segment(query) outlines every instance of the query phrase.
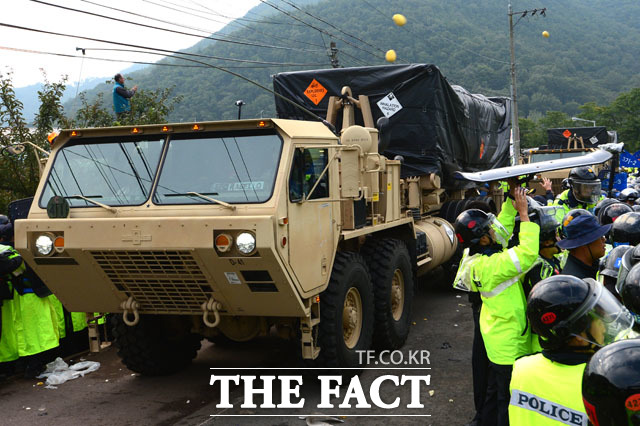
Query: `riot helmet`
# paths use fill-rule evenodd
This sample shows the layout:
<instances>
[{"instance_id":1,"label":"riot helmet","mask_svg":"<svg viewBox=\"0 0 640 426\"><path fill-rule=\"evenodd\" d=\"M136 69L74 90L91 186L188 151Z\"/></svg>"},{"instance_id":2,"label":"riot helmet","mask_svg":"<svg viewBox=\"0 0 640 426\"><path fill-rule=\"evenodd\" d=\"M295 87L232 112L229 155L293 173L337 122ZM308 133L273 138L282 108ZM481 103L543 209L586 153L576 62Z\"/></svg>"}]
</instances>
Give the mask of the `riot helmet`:
<instances>
[{"instance_id":1,"label":"riot helmet","mask_svg":"<svg viewBox=\"0 0 640 426\"><path fill-rule=\"evenodd\" d=\"M640 243L640 212L629 212L618 217L613 224L610 233L610 239L613 245L621 245L626 244L634 246Z\"/></svg>"},{"instance_id":2,"label":"riot helmet","mask_svg":"<svg viewBox=\"0 0 640 426\"><path fill-rule=\"evenodd\" d=\"M620 202L616 202L608 205L601 209L597 217L600 224L605 225L613 223L620 216L626 213L632 212L634 210L628 205Z\"/></svg>"},{"instance_id":3,"label":"riot helmet","mask_svg":"<svg viewBox=\"0 0 640 426\"><path fill-rule=\"evenodd\" d=\"M602 426L640 425L640 339L630 339L616 342L598 351L590 360L584 371L582 381L582 395L585 408L591 424Z\"/></svg>"},{"instance_id":4,"label":"riot helmet","mask_svg":"<svg viewBox=\"0 0 640 426\"><path fill-rule=\"evenodd\" d=\"M593 351L619 338L627 337L631 332L634 322L630 313L614 296L599 283L590 278L582 279L567 275L555 275L541 281L533 287L527 301L527 316L535 333L539 335L542 348L556 350L569 347L569 343L574 337L585 342Z\"/></svg>"},{"instance_id":5,"label":"riot helmet","mask_svg":"<svg viewBox=\"0 0 640 426\"><path fill-rule=\"evenodd\" d=\"M616 285L616 290L620 293L622 287L630 270L637 264L640 263L640 245L638 245L625 252L622 257L619 266L619 270Z\"/></svg>"},{"instance_id":6,"label":"riot helmet","mask_svg":"<svg viewBox=\"0 0 640 426\"><path fill-rule=\"evenodd\" d=\"M556 218L556 213L562 208L558 206L538 206L530 204L529 207L529 220L539 225L540 229L539 241L556 240L557 232L560 225Z\"/></svg>"},{"instance_id":7,"label":"riot helmet","mask_svg":"<svg viewBox=\"0 0 640 426\"><path fill-rule=\"evenodd\" d=\"M615 289L619 271L621 264L623 255L634 247L627 245L622 245L614 248L610 251L606 258L603 269L599 273L599 280L604 284L606 288L613 292Z\"/></svg>"},{"instance_id":8,"label":"riot helmet","mask_svg":"<svg viewBox=\"0 0 640 426\"><path fill-rule=\"evenodd\" d=\"M14 233L13 230L13 225L9 219L6 215L0 215L0 241L12 241Z\"/></svg>"},{"instance_id":9,"label":"riot helmet","mask_svg":"<svg viewBox=\"0 0 640 426\"><path fill-rule=\"evenodd\" d=\"M632 188L624 188L626 189L622 190L618 198L622 202L629 203L633 203L638 199L640 195L636 189Z\"/></svg>"},{"instance_id":10,"label":"riot helmet","mask_svg":"<svg viewBox=\"0 0 640 426\"><path fill-rule=\"evenodd\" d=\"M611 204L614 204L620 202L616 199L612 198L605 198L600 201L599 201L594 209L593 214L597 217L598 217L601 210L605 207Z\"/></svg>"},{"instance_id":11,"label":"riot helmet","mask_svg":"<svg viewBox=\"0 0 640 426\"><path fill-rule=\"evenodd\" d=\"M601 195L601 182L597 177L592 167L588 166L574 167L569 174L568 180L572 193L576 200L583 203L592 204L597 203Z\"/></svg>"},{"instance_id":12,"label":"riot helmet","mask_svg":"<svg viewBox=\"0 0 640 426\"><path fill-rule=\"evenodd\" d=\"M584 215L592 215L592 213L585 209L572 209L567 212L563 218L560 230L560 234L562 238L566 238L566 234L563 229L574 219L579 216Z\"/></svg>"},{"instance_id":13,"label":"riot helmet","mask_svg":"<svg viewBox=\"0 0 640 426\"><path fill-rule=\"evenodd\" d=\"M508 241L508 232L497 219L493 214L477 209L470 209L459 214L454 224L454 228L458 240L463 247L469 247L478 244L483 235L487 235L491 236L491 238L505 247Z\"/></svg>"},{"instance_id":14,"label":"riot helmet","mask_svg":"<svg viewBox=\"0 0 640 426\"><path fill-rule=\"evenodd\" d=\"M630 270L620 288L620 294L623 303L630 311L639 324L640 316L640 264L636 264Z\"/></svg>"}]
</instances>

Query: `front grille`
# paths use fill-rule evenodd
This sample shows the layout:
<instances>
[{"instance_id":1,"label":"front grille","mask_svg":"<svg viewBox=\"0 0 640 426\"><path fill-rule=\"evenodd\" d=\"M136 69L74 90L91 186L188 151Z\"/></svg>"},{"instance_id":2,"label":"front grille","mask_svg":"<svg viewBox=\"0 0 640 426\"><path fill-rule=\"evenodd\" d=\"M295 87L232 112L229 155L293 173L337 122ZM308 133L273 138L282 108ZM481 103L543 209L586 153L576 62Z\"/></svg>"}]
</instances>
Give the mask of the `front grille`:
<instances>
[{"instance_id":1,"label":"front grille","mask_svg":"<svg viewBox=\"0 0 640 426\"><path fill-rule=\"evenodd\" d=\"M171 251L159 250L157 251L90 251L90 253L117 289L134 298L140 306L140 312L202 313L200 306L203 302L207 301L213 291L190 251Z\"/></svg>"}]
</instances>

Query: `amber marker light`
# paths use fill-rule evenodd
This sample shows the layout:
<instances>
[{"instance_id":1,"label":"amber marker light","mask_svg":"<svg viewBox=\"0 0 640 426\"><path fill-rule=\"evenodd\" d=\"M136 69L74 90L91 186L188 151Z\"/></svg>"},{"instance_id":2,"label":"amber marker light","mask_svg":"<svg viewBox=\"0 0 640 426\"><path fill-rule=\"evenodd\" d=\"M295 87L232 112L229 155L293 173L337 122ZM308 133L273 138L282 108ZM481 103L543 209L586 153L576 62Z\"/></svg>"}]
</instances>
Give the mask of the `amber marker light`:
<instances>
[{"instance_id":1,"label":"amber marker light","mask_svg":"<svg viewBox=\"0 0 640 426\"><path fill-rule=\"evenodd\" d=\"M142 129L138 128L139 127L134 127L131 131L132 134L139 134L143 133Z\"/></svg>"},{"instance_id":2,"label":"amber marker light","mask_svg":"<svg viewBox=\"0 0 640 426\"><path fill-rule=\"evenodd\" d=\"M192 126L192 130L197 131L199 131L203 129L203 126L202 126L198 124L195 124Z\"/></svg>"},{"instance_id":3,"label":"amber marker light","mask_svg":"<svg viewBox=\"0 0 640 426\"><path fill-rule=\"evenodd\" d=\"M224 234L219 234L215 239L215 246L218 251L222 253L229 251L232 246L232 238L230 235L226 234L222 233Z\"/></svg>"},{"instance_id":4,"label":"amber marker light","mask_svg":"<svg viewBox=\"0 0 640 426\"><path fill-rule=\"evenodd\" d=\"M64 244L65 246L64 237L60 236L59 236L54 239L54 243L53 244L56 251L60 253L61 252L64 250Z\"/></svg>"},{"instance_id":5,"label":"amber marker light","mask_svg":"<svg viewBox=\"0 0 640 426\"><path fill-rule=\"evenodd\" d=\"M318 303L320 302L320 296L316 296L315 298L315 302Z\"/></svg>"},{"instance_id":6,"label":"amber marker light","mask_svg":"<svg viewBox=\"0 0 640 426\"><path fill-rule=\"evenodd\" d=\"M258 127L266 127L266 122L264 121L259 121L258 123Z\"/></svg>"},{"instance_id":7,"label":"amber marker light","mask_svg":"<svg viewBox=\"0 0 640 426\"><path fill-rule=\"evenodd\" d=\"M168 126L163 126L161 130L163 132L171 132L173 131L172 127Z\"/></svg>"},{"instance_id":8,"label":"amber marker light","mask_svg":"<svg viewBox=\"0 0 640 426\"><path fill-rule=\"evenodd\" d=\"M77 137L81 136L81 133L75 130L72 130L70 136L73 137Z\"/></svg>"}]
</instances>

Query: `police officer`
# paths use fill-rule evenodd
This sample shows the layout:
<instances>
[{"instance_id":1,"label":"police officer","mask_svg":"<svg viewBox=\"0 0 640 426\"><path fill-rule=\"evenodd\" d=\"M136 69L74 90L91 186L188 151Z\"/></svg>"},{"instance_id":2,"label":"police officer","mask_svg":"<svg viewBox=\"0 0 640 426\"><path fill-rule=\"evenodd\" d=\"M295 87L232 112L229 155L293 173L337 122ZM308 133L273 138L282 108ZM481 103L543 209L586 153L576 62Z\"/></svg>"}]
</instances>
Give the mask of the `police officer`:
<instances>
[{"instance_id":1,"label":"police officer","mask_svg":"<svg viewBox=\"0 0 640 426\"><path fill-rule=\"evenodd\" d=\"M587 425L587 418L582 402L580 387L583 371L590 357L601 347L630 332L634 322L630 313L600 284L589 278L583 280L572 276L558 275L539 282L532 290L527 303L527 316L534 332L538 334L543 348L542 353L523 357L515 361L511 385L511 395L509 409L510 426L533 425Z\"/></svg>"},{"instance_id":2,"label":"police officer","mask_svg":"<svg viewBox=\"0 0 640 426\"><path fill-rule=\"evenodd\" d=\"M482 415L481 425L508 425L509 385L513 362L519 357L531 352L531 338L525 315L525 299L521 281L525 271L529 269L538 256L539 236L539 226L529 220L527 199L523 188L511 186L515 202L506 199L498 219L479 210L469 210L460 214L455 222L456 234L465 251L454 285L479 292L483 302L480 314L480 328L490 363L488 388ZM519 246L508 249L503 249L515 225L516 211L520 216Z\"/></svg>"},{"instance_id":3,"label":"police officer","mask_svg":"<svg viewBox=\"0 0 640 426\"><path fill-rule=\"evenodd\" d=\"M633 247L628 245L619 245L611 250L607 257L605 262L602 266L597 278L612 294L617 295L616 284L622 259L626 251L633 249Z\"/></svg>"},{"instance_id":4,"label":"police officer","mask_svg":"<svg viewBox=\"0 0 640 426\"><path fill-rule=\"evenodd\" d=\"M530 209L530 219L538 223L540 227L539 248L539 256L533 266L524 277L523 286L525 297L528 297L529 293L535 284L544 279L554 275L558 275L562 268L560 259L556 256L560 253L560 249L557 245L559 224L556 219L556 211L557 207L534 207Z\"/></svg>"},{"instance_id":5,"label":"police officer","mask_svg":"<svg viewBox=\"0 0 640 426\"><path fill-rule=\"evenodd\" d=\"M618 217L613 224L610 234L610 240L614 246L623 245L629 245L634 246L640 243L640 212L634 212L626 213Z\"/></svg>"},{"instance_id":6,"label":"police officer","mask_svg":"<svg viewBox=\"0 0 640 426\"><path fill-rule=\"evenodd\" d=\"M583 402L591 424L601 426L613 426L636 425L640 424L640 339L635 339L617 341L607 346L599 351L592 357L585 370L582 380L582 392Z\"/></svg>"},{"instance_id":7,"label":"police officer","mask_svg":"<svg viewBox=\"0 0 640 426\"><path fill-rule=\"evenodd\" d=\"M599 261L605 254L605 236L609 231L612 225L600 225L595 217L591 214L576 217L563 227L566 238L557 243L560 248L569 250L569 254L561 274L572 275L579 278L591 278L596 279L599 268Z\"/></svg>"},{"instance_id":8,"label":"police officer","mask_svg":"<svg viewBox=\"0 0 640 426\"><path fill-rule=\"evenodd\" d=\"M617 219L619 217L626 213L633 212L633 209L629 205L619 202L608 205L600 210L597 216L598 220L600 224L605 225L614 223Z\"/></svg>"},{"instance_id":9,"label":"police officer","mask_svg":"<svg viewBox=\"0 0 640 426\"><path fill-rule=\"evenodd\" d=\"M54 358L53 350L59 346L59 333L57 325L57 315L49 297L51 293L35 285L36 281L28 274L26 265L18 253L13 248L13 226L6 216L0 216L0 244L0 251L10 253L11 259L20 259L20 267L12 272L11 282L13 301L13 327L19 357L24 360L25 377L32 378L40 374L44 368L44 364Z\"/></svg>"},{"instance_id":10,"label":"police officer","mask_svg":"<svg viewBox=\"0 0 640 426\"><path fill-rule=\"evenodd\" d=\"M619 196L618 197L619 200L624 203L630 206L631 206L635 205L636 201L640 196L640 195L636 189L632 188L625 188L625 189L621 191Z\"/></svg>"},{"instance_id":11,"label":"police officer","mask_svg":"<svg viewBox=\"0 0 640 426\"><path fill-rule=\"evenodd\" d=\"M559 222L569 210L577 208L583 208L592 212L599 201L604 198L601 194L601 182L597 177L592 168L588 166L583 166L574 168L570 171L568 179L569 189L564 191L556 197L554 204L564 208L558 214L557 218Z\"/></svg>"}]
</instances>

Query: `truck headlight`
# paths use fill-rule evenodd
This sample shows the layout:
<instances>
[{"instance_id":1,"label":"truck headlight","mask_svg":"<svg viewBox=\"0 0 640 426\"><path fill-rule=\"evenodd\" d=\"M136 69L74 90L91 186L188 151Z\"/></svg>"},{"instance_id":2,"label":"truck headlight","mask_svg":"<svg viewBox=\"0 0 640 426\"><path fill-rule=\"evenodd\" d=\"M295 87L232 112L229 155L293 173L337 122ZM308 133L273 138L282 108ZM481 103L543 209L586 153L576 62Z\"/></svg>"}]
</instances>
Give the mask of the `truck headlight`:
<instances>
[{"instance_id":1,"label":"truck headlight","mask_svg":"<svg viewBox=\"0 0 640 426\"><path fill-rule=\"evenodd\" d=\"M41 255L46 256L50 254L53 250L54 245L51 236L47 235L40 235L35 241L36 251Z\"/></svg>"},{"instance_id":2,"label":"truck headlight","mask_svg":"<svg viewBox=\"0 0 640 426\"><path fill-rule=\"evenodd\" d=\"M241 253L245 255L249 255L255 250L256 246L256 242L255 238L252 233L247 232L243 232L237 236L236 241L236 246Z\"/></svg>"}]
</instances>

